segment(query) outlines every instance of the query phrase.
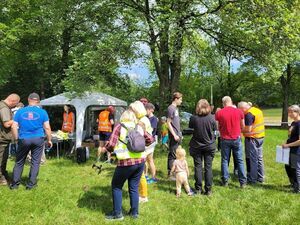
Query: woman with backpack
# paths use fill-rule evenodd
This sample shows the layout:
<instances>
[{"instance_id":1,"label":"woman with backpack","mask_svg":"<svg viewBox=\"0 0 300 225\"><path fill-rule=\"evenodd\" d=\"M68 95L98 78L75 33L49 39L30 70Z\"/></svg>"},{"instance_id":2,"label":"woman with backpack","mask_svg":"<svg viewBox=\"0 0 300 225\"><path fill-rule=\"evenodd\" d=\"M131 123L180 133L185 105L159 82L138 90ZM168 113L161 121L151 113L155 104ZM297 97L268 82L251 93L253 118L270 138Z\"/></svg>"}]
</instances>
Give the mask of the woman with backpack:
<instances>
[{"instance_id":1,"label":"woman with backpack","mask_svg":"<svg viewBox=\"0 0 300 225\"><path fill-rule=\"evenodd\" d=\"M120 124L117 124L112 133L111 137L109 141L104 148L109 151L113 151L113 154L115 154L117 159L117 166L114 173L112 180L113 211L105 217L108 220L122 220L124 219L122 211L122 189L125 182L128 181L128 189L130 198L130 202L131 208L129 212L129 215L134 218L138 218L139 194L139 187L140 179L142 175L144 169L145 159L142 155L142 152L137 152L129 151L128 146L128 135L129 131L134 129L140 133L140 135L144 136L144 131L141 125L139 125L135 113L131 110L125 110L121 116L120 120Z\"/></svg>"}]
</instances>

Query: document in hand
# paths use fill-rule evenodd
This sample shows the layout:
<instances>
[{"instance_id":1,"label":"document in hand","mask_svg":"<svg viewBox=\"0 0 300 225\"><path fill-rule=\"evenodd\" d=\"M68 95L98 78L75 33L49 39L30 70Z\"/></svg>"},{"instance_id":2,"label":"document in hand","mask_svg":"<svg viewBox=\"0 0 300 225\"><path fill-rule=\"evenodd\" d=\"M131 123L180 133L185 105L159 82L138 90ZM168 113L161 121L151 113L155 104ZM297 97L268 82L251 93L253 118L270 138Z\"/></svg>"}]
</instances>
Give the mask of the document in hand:
<instances>
[{"instance_id":1,"label":"document in hand","mask_svg":"<svg viewBox=\"0 0 300 225\"><path fill-rule=\"evenodd\" d=\"M289 156L290 148L282 148L282 146L276 146L276 162L280 163L289 164Z\"/></svg>"}]
</instances>

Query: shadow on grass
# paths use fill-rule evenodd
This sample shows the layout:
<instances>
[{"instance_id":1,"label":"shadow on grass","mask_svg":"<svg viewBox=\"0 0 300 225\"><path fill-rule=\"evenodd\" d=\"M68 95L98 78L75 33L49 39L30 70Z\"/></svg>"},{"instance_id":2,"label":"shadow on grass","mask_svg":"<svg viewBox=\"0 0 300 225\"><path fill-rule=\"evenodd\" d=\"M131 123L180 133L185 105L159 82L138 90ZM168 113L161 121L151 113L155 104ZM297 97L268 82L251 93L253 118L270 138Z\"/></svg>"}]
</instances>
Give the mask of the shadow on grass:
<instances>
[{"instance_id":1,"label":"shadow on grass","mask_svg":"<svg viewBox=\"0 0 300 225\"><path fill-rule=\"evenodd\" d=\"M80 208L86 208L90 210L99 211L100 211L105 214L111 212L113 207L113 203L111 193L111 186L95 186L89 190L85 190L83 194L80 195L76 205ZM129 195L124 184L123 191L123 200ZM123 207L122 210L124 211Z\"/></svg>"},{"instance_id":2,"label":"shadow on grass","mask_svg":"<svg viewBox=\"0 0 300 225\"><path fill-rule=\"evenodd\" d=\"M104 213L108 213L112 207L112 198L110 192L111 194L111 186L95 186L97 187L93 187L91 190L87 190L82 194L80 195L76 205L80 208L87 208L91 210L100 211Z\"/></svg>"}]
</instances>

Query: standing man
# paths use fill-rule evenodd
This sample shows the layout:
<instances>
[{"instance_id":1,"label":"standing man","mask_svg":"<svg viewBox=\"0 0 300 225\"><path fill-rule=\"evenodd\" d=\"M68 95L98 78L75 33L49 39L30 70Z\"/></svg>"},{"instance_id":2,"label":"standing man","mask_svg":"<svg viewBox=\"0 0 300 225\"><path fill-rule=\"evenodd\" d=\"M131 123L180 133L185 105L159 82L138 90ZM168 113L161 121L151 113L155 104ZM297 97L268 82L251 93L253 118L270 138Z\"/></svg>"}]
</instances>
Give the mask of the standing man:
<instances>
[{"instance_id":1,"label":"standing man","mask_svg":"<svg viewBox=\"0 0 300 225\"><path fill-rule=\"evenodd\" d=\"M253 107L251 103L241 101L238 105L240 109L244 112L245 116L245 126L242 131L244 135L245 139L246 167L247 165L247 183L251 184L255 184L257 182L264 183L264 174L263 151L263 145L265 134L264 119L263 114L261 110L255 107Z\"/></svg>"},{"instance_id":2,"label":"standing man","mask_svg":"<svg viewBox=\"0 0 300 225\"><path fill-rule=\"evenodd\" d=\"M15 107L19 102L20 101L20 97L16 94L10 94L6 99L1 101L0 104L0 164L1 168L0 173L0 186L3 185L7 185L8 173L6 169L8 156L9 154L9 145L12 140L12 136L11 127L13 123L12 113L11 109Z\"/></svg>"},{"instance_id":3,"label":"standing man","mask_svg":"<svg viewBox=\"0 0 300 225\"><path fill-rule=\"evenodd\" d=\"M178 92L174 92L172 98L172 104L168 107L167 114L167 122L169 133L169 144L168 165L168 176L172 175L171 174L171 170L174 162L176 158L176 150L178 147L180 143L182 138L182 134L180 128L180 119L179 115L178 106L180 106L182 102L182 94Z\"/></svg>"},{"instance_id":4,"label":"standing man","mask_svg":"<svg viewBox=\"0 0 300 225\"><path fill-rule=\"evenodd\" d=\"M13 171L13 180L10 186L10 189L17 189L20 182L21 177L26 158L30 150L31 152L31 164L29 176L29 181L26 186L26 189L29 190L33 188L37 185L37 175L38 175L41 158L44 150L44 138L46 133L47 141L49 147L52 147L51 136L51 130L49 122L49 118L47 112L39 107L40 99L39 95L35 93L31 93L28 98L28 106L18 110L14 118L14 121L12 126L12 130L14 138L18 140L18 150L16 156L16 160L15 165Z\"/></svg>"},{"instance_id":5,"label":"standing man","mask_svg":"<svg viewBox=\"0 0 300 225\"><path fill-rule=\"evenodd\" d=\"M220 110L216 113L216 117L215 117L218 122L221 140L221 164L222 182L223 186L228 186L229 173L228 166L230 158L231 152L233 152L233 156L236 160L239 180L241 188L244 188L247 182L244 169L243 155L241 137L241 131L244 127L244 115L242 111L234 107L231 99L228 95L222 98L222 101L224 108Z\"/></svg>"}]
</instances>

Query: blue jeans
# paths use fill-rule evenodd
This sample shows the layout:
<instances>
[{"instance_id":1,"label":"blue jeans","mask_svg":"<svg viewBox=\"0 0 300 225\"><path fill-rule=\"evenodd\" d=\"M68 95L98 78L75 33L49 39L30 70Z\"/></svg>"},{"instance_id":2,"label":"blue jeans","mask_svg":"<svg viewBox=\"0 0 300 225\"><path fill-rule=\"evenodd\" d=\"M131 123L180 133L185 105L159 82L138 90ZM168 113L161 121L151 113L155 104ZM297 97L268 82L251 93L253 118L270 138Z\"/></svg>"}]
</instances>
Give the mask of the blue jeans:
<instances>
[{"instance_id":1,"label":"blue jeans","mask_svg":"<svg viewBox=\"0 0 300 225\"><path fill-rule=\"evenodd\" d=\"M227 182L230 177L228 168L228 164L230 159L231 151L233 152L233 156L236 160L239 180L240 184L245 184L246 182L246 178L245 174L243 158L242 145L241 138L236 138L238 139L228 140L222 139L221 142L221 170L222 178L223 182Z\"/></svg>"},{"instance_id":2,"label":"blue jeans","mask_svg":"<svg viewBox=\"0 0 300 225\"><path fill-rule=\"evenodd\" d=\"M130 199L130 203L131 207L130 211L132 215L138 215L139 197L139 195L138 190L141 176L144 169L144 164L146 163L142 163L136 165L120 167L121 166L117 166L114 173L112 181L112 187L113 205L113 209L115 214L119 214L122 213L122 189L124 184L128 179L128 187Z\"/></svg>"}]
</instances>

